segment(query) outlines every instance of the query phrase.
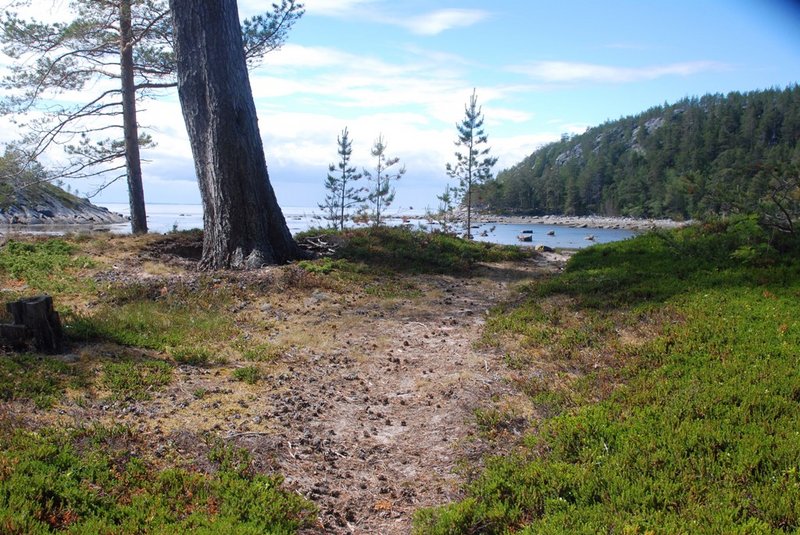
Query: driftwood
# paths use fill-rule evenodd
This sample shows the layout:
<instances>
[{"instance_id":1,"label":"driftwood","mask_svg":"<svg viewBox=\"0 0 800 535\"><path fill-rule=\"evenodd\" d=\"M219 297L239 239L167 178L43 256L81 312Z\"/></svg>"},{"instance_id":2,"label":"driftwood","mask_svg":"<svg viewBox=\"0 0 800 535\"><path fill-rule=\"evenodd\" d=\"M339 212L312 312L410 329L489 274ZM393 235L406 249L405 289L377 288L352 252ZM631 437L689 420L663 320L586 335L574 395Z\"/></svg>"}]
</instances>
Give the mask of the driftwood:
<instances>
[{"instance_id":1,"label":"driftwood","mask_svg":"<svg viewBox=\"0 0 800 535\"><path fill-rule=\"evenodd\" d=\"M334 254L339 246L338 239L331 236L321 235L319 236L309 236L298 241L298 245L303 249L310 252L315 255L320 256L329 256Z\"/></svg>"},{"instance_id":2,"label":"driftwood","mask_svg":"<svg viewBox=\"0 0 800 535\"><path fill-rule=\"evenodd\" d=\"M6 324L0 325L0 337L14 348L22 348L28 339L33 338L35 347L38 351L52 354L61 352L63 348L63 334L59 314L54 310L52 297L45 295L34 297L6 303L6 308L13 318L13 324Z\"/></svg>"}]
</instances>

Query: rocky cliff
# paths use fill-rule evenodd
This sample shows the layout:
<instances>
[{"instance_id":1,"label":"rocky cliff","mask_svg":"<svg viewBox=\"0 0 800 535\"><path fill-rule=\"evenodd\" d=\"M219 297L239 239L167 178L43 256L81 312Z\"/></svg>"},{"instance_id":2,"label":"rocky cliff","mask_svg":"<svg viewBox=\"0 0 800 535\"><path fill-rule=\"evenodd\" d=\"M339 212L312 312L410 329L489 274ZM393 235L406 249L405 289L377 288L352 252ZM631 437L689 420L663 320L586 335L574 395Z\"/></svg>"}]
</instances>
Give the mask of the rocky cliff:
<instances>
[{"instance_id":1,"label":"rocky cliff","mask_svg":"<svg viewBox=\"0 0 800 535\"><path fill-rule=\"evenodd\" d=\"M0 191L0 225L34 225L51 224L55 225L74 224L110 224L125 223L128 219L120 214L112 212L106 208L94 205L86 199L79 198L53 185L45 183L38 185L34 188L27 188L10 191Z\"/></svg>"}]
</instances>

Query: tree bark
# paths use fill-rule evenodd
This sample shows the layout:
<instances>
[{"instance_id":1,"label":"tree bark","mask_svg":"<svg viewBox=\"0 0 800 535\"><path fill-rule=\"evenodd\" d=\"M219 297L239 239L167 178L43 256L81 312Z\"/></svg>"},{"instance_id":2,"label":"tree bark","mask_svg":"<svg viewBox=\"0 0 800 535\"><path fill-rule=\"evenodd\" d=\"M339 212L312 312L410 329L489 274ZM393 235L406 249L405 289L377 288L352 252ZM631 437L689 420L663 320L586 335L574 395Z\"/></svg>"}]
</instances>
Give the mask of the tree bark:
<instances>
[{"instance_id":1,"label":"tree bark","mask_svg":"<svg viewBox=\"0 0 800 535\"><path fill-rule=\"evenodd\" d=\"M148 232L142 177L136 106L136 91L134 74L133 43L131 4L131 0L120 0L120 55L123 125L131 223L131 229L134 234L143 234Z\"/></svg>"},{"instance_id":2,"label":"tree bark","mask_svg":"<svg viewBox=\"0 0 800 535\"><path fill-rule=\"evenodd\" d=\"M236 0L170 0L177 60L178 92L191 145L204 209L204 244L200 267L204 269L252 269L267 264L283 263L306 256L293 240L270 183L244 54Z\"/></svg>"}]
</instances>

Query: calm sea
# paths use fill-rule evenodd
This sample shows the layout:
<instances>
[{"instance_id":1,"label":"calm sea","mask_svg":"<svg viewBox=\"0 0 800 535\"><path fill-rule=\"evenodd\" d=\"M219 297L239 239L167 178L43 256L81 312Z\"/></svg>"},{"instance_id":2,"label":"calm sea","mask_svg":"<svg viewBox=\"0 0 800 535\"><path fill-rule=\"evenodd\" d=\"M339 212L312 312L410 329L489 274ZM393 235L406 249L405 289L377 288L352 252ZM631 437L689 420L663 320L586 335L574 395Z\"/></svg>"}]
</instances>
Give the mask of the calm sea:
<instances>
[{"instance_id":1,"label":"calm sea","mask_svg":"<svg viewBox=\"0 0 800 535\"><path fill-rule=\"evenodd\" d=\"M476 240L495 243L534 246L541 244L555 248L579 249L596 243L604 243L622 240L635 235L634 231L619 229L584 229L555 225L484 224L472 230ZM147 204L148 227L150 231L163 233L173 230L185 230L203 228L202 206L190 204ZM307 207L281 207L290 230L294 234L315 227L325 226L325 221L321 218L319 210ZM432 228L424 217L424 210L404 210L404 214L412 217L410 224L415 227L420 226ZM130 214L128 204L106 203L104 205L112 211L124 214ZM390 213L386 224L397 225L405 222L399 213ZM519 242L517 236L526 230L533 232L532 242ZM128 224L111 226L112 232L125 233L131 231ZM587 236L593 236L594 240L587 240Z\"/></svg>"}]
</instances>

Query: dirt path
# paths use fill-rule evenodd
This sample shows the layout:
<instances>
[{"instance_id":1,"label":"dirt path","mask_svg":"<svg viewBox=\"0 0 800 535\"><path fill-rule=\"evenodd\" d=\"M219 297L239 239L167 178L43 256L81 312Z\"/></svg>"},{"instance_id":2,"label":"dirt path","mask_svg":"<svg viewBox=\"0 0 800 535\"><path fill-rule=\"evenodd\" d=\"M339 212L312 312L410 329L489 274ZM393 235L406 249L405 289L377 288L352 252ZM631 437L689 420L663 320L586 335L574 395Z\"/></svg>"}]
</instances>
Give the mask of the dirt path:
<instances>
[{"instance_id":1,"label":"dirt path","mask_svg":"<svg viewBox=\"0 0 800 535\"><path fill-rule=\"evenodd\" d=\"M421 507L445 503L458 497L461 478L455 473L460 460L477 460L480 444L474 438L476 430L474 410L503 395L507 387L503 377L503 361L490 351L476 347L488 309L507 296L510 283L558 268L554 260L487 266L475 277L419 276L412 280L422 295L408 299L379 300L362 296L343 306L335 298L319 293L289 313L296 322L294 329L304 330L318 342L296 356L296 363L270 382L272 409L265 415L283 425L276 434L233 432L229 436L255 454L256 459L286 475L287 483L315 501L321 509L319 533L409 534L413 511Z\"/></svg>"},{"instance_id":2,"label":"dirt path","mask_svg":"<svg viewBox=\"0 0 800 535\"><path fill-rule=\"evenodd\" d=\"M99 392L91 401L67 404L55 414L37 411L29 419L43 418L41 424L80 426L90 422L122 424L135 431L143 453L158 464L204 470L208 465L208 435L249 450L256 470L284 474L287 487L311 499L320 509L318 525L307 533L409 534L414 510L458 499L463 477L458 467L474 465L486 451L487 443L479 438L474 410L512 394L504 377L506 370L501 356L477 344L489 308L509 297L513 283L559 270L565 258L548 253L523 262L481 266L468 278L434 275L399 275L378 289L307 287L281 293L265 282L265 292L247 292L247 298L229 310L246 343L267 340L284 349L273 362L258 363L263 375L253 386L233 379L233 370L254 364L229 354L220 366L177 366L169 388L154 391L147 401L107 402ZM165 267L147 267L152 260L145 256L121 264L101 277L108 284L150 278L166 293L175 277L185 280L198 276L187 269L164 276ZM99 354L116 354L119 346L88 345L75 357L89 366ZM233 284L241 288L292 270L258 273Z\"/></svg>"}]
</instances>

